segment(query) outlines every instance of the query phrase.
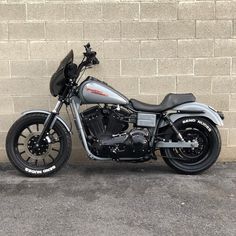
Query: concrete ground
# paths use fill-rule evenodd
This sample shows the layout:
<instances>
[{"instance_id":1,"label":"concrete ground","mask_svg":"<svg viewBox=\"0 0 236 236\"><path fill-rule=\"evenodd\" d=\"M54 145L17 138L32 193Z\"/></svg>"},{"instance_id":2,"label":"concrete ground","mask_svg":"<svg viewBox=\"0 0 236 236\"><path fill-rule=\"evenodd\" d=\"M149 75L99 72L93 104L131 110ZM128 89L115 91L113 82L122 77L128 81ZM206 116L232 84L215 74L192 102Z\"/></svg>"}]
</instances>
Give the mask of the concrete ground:
<instances>
[{"instance_id":1,"label":"concrete ground","mask_svg":"<svg viewBox=\"0 0 236 236\"><path fill-rule=\"evenodd\" d=\"M105 235L114 236L126 235L130 236L147 235L181 235L194 236L219 235L236 236L236 163L216 164L208 171L200 175L190 176L176 174L167 167L159 164L111 164L95 163L95 165L71 166L66 166L57 174L48 178L27 178L21 175L15 170L0 166L0 236L17 235L31 236L38 235L79 235L86 236Z\"/></svg>"}]
</instances>

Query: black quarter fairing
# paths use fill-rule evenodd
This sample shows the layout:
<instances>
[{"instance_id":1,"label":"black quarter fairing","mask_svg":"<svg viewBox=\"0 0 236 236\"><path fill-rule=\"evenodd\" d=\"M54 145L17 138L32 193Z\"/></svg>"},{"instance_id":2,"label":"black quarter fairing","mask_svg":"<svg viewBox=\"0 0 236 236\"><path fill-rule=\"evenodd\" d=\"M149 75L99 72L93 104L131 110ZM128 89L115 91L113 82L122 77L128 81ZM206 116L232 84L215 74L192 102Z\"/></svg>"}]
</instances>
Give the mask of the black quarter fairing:
<instances>
[{"instance_id":1,"label":"black quarter fairing","mask_svg":"<svg viewBox=\"0 0 236 236\"><path fill-rule=\"evenodd\" d=\"M71 75L70 74L68 70L68 66L70 66L74 67L73 60L74 56L73 55L73 51L71 50L67 55L61 62L58 68L54 74L52 76L50 82L50 91L52 95L56 97L57 96L62 94L63 90L64 87L65 89L65 85L68 78L69 79ZM73 69L77 71L77 67Z\"/></svg>"}]
</instances>

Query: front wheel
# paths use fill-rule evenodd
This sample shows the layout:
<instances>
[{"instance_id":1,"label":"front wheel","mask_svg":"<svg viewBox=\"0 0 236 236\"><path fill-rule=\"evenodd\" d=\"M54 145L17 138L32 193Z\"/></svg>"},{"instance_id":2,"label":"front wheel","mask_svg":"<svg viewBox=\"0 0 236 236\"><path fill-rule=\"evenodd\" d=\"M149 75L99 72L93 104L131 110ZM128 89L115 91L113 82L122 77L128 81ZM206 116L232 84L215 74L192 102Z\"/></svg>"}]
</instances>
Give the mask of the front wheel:
<instances>
[{"instance_id":1,"label":"front wheel","mask_svg":"<svg viewBox=\"0 0 236 236\"><path fill-rule=\"evenodd\" d=\"M70 157L71 149L71 139L70 134L61 123L62 122L56 121L53 127L47 135L45 139L37 146L37 141L43 129L45 121L48 115L40 113L31 113L23 116L14 123L10 129L7 135L6 140L6 149L8 157L12 164L21 172L28 176L33 176L38 177L47 176L59 170L68 159Z\"/></svg>"},{"instance_id":2,"label":"front wheel","mask_svg":"<svg viewBox=\"0 0 236 236\"><path fill-rule=\"evenodd\" d=\"M182 118L173 123L182 135L185 141L197 141L199 145L197 148L164 148L160 150L167 165L181 173L188 174L196 174L201 172L209 168L214 164L218 157L220 153L221 147L221 140L219 132L216 126L206 119L199 117L190 117L186 118ZM173 141L178 141L175 133L172 133L168 138Z\"/></svg>"}]
</instances>

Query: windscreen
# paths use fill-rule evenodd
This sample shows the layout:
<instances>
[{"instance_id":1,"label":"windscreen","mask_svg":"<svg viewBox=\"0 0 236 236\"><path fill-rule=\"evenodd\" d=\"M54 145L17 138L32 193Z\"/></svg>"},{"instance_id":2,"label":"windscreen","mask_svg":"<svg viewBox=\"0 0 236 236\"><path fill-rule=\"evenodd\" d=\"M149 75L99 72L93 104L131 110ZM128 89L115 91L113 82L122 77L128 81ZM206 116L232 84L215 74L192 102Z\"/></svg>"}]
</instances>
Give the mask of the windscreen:
<instances>
[{"instance_id":1,"label":"windscreen","mask_svg":"<svg viewBox=\"0 0 236 236\"><path fill-rule=\"evenodd\" d=\"M73 59L74 55L73 54L73 50L71 50L67 55L60 63L59 67L58 67L57 71L60 70L65 69L66 65L67 65L73 62Z\"/></svg>"},{"instance_id":2,"label":"windscreen","mask_svg":"<svg viewBox=\"0 0 236 236\"><path fill-rule=\"evenodd\" d=\"M73 61L73 51L71 50L67 55L61 62L58 68L54 74L52 76L50 82L50 91L53 96L56 96L62 93L63 89L65 85L66 79L65 70L67 65L71 64Z\"/></svg>"}]
</instances>

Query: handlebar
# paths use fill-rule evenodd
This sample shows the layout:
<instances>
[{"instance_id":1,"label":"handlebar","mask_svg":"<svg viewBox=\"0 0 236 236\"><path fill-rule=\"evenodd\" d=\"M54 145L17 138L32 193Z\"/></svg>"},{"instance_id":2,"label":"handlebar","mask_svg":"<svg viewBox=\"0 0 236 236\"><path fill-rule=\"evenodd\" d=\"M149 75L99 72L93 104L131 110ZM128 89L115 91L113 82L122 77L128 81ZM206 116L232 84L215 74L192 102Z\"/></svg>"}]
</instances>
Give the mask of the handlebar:
<instances>
[{"instance_id":1,"label":"handlebar","mask_svg":"<svg viewBox=\"0 0 236 236\"><path fill-rule=\"evenodd\" d=\"M86 52L84 54L85 58L86 56L86 60L89 66L90 65L92 64L93 65L99 64L99 61L96 56L96 52L94 50L93 52L90 46L90 43L86 43L88 44L84 45Z\"/></svg>"},{"instance_id":2,"label":"handlebar","mask_svg":"<svg viewBox=\"0 0 236 236\"><path fill-rule=\"evenodd\" d=\"M88 44L84 45L85 48L84 57L83 61L78 65L76 78L78 78L82 69L84 68L82 67L87 67L93 65L99 64L99 61L96 56L97 53L94 50L93 52L90 46L90 43L86 43Z\"/></svg>"}]
</instances>

